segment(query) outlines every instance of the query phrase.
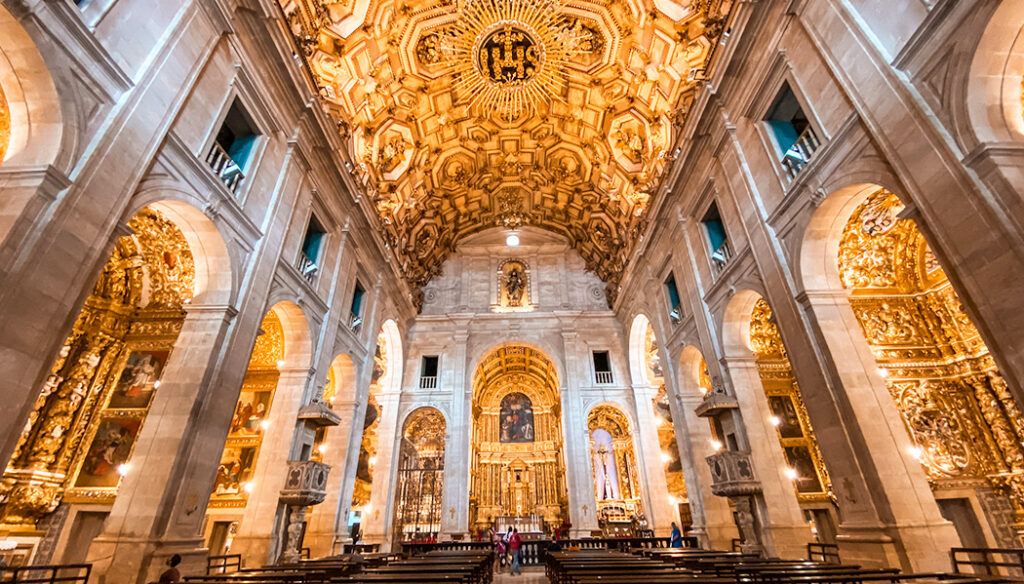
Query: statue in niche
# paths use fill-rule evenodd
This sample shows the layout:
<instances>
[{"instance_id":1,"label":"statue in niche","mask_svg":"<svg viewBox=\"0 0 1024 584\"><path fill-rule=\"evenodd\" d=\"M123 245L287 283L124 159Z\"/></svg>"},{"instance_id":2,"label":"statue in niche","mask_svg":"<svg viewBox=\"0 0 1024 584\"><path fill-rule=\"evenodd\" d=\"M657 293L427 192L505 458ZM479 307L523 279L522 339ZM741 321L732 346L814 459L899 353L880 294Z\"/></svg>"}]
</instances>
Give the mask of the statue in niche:
<instances>
[{"instance_id":1,"label":"statue in niche","mask_svg":"<svg viewBox=\"0 0 1024 584\"><path fill-rule=\"evenodd\" d=\"M521 262L515 261L507 261L502 265L500 282L501 286L501 291L500 304L504 307L523 307L527 305L527 279L525 267Z\"/></svg>"}]
</instances>

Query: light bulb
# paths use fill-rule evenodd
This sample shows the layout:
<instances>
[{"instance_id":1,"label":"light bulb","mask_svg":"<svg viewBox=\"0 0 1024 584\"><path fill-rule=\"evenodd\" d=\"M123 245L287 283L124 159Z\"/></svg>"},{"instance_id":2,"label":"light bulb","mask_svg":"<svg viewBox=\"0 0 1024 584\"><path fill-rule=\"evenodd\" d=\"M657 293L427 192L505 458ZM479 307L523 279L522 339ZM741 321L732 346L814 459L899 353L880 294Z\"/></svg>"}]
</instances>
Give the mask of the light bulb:
<instances>
[{"instance_id":1,"label":"light bulb","mask_svg":"<svg viewBox=\"0 0 1024 584\"><path fill-rule=\"evenodd\" d=\"M888 377L889 375L889 371L887 368L881 367L879 368L878 369L878 374L884 379Z\"/></svg>"},{"instance_id":2,"label":"light bulb","mask_svg":"<svg viewBox=\"0 0 1024 584\"><path fill-rule=\"evenodd\" d=\"M260 426L261 430L265 430L264 431L268 429L271 423L267 420L263 420L260 422Z\"/></svg>"},{"instance_id":3,"label":"light bulb","mask_svg":"<svg viewBox=\"0 0 1024 584\"><path fill-rule=\"evenodd\" d=\"M284 367L285 365L285 361L282 359L277 361L277 368L280 369Z\"/></svg>"},{"instance_id":4,"label":"light bulb","mask_svg":"<svg viewBox=\"0 0 1024 584\"><path fill-rule=\"evenodd\" d=\"M128 472L129 468L128 464L126 463L122 463L117 466L117 472L122 476L126 476Z\"/></svg>"},{"instance_id":5,"label":"light bulb","mask_svg":"<svg viewBox=\"0 0 1024 584\"><path fill-rule=\"evenodd\" d=\"M517 234L513 232L509 234L506 238L506 246L511 247L516 247L520 244L520 240Z\"/></svg>"},{"instance_id":6,"label":"light bulb","mask_svg":"<svg viewBox=\"0 0 1024 584\"><path fill-rule=\"evenodd\" d=\"M772 416L768 419L773 426L777 427L781 425L781 420L778 416Z\"/></svg>"},{"instance_id":7,"label":"light bulb","mask_svg":"<svg viewBox=\"0 0 1024 584\"><path fill-rule=\"evenodd\" d=\"M798 474L796 470L792 468L788 467L784 471L786 475L790 480L795 480L798 478Z\"/></svg>"},{"instance_id":8,"label":"light bulb","mask_svg":"<svg viewBox=\"0 0 1024 584\"><path fill-rule=\"evenodd\" d=\"M376 457L370 457L368 461L369 465L374 465L376 461Z\"/></svg>"},{"instance_id":9,"label":"light bulb","mask_svg":"<svg viewBox=\"0 0 1024 584\"><path fill-rule=\"evenodd\" d=\"M908 448L910 455L914 458L919 461L923 458L924 452L923 448L917 445L913 445Z\"/></svg>"},{"instance_id":10,"label":"light bulb","mask_svg":"<svg viewBox=\"0 0 1024 584\"><path fill-rule=\"evenodd\" d=\"M668 462L671 460L671 456L668 453L662 452L662 458L663 462Z\"/></svg>"},{"instance_id":11,"label":"light bulb","mask_svg":"<svg viewBox=\"0 0 1024 584\"><path fill-rule=\"evenodd\" d=\"M712 439L710 442L712 447L715 452L719 451L723 448L723 444L720 441Z\"/></svg>"},{"instance_id":12,"label":"light bulb","mask_svg":"<svg viewBox=\"0 0 1024 584\"><path fill-rule=\"evenodd\" d=\"M247 482L243 483L243 490L247 493L252 493L254 489L254 484L251 482Z\"/></svg>"},{"instance_id":13,"label":"light bulb","mask_svg":"<svg viewBox=\"0 0 1024 584\"><path fill-rule=\"evenodd\" d=\"M324 454L327 450L327 444L323 443L322 443L318 445L317 450L322 454Z\"/></svg>"},{"instance_id":14,"label":"light bulb","mask_svg":"<svg viewBox=\"0 0 1024 584\"><path fill-rule=\"evenodd\" d=\"M161 381L159 380L157 380L153 382L153 388L156 389L160 387L161 383Z\"/></svg>"}]
</instances>

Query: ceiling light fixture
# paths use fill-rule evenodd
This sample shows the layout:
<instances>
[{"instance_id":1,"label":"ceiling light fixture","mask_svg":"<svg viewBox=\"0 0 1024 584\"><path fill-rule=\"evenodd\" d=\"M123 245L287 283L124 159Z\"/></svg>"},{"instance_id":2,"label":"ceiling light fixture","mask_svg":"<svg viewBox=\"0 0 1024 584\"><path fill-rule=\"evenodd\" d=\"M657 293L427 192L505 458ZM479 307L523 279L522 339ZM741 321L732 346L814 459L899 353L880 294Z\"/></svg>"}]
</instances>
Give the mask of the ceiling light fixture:
<instances>
[{"instance_id":1,"label":"ceiling light fixture","mask_svg":"<svg viewBox=\"0 0 1024 584\"><path fill-rule=\"evenodd\" d=\"M515 247L519 246L520 242L519 236L515 232L511 232L506 238L506 246L511 247Z\"/></svg>"}]
</instances>

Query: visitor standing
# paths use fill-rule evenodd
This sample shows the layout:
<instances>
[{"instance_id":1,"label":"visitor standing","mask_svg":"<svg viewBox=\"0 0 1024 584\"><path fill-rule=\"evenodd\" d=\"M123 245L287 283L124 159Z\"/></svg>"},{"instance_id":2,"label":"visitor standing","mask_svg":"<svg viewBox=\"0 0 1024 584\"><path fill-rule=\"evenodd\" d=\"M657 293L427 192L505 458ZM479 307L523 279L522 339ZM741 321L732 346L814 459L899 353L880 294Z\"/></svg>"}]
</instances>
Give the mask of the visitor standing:
<instances>
[{"instance_id":1,"label":"visitor standing","mask_svg":"<svg viewBox=\"0 0 1024 584\"><path fill-rule=\"evenodd\" d=\"M181 556L179 554L174 554L166 562L168 569L163 572L159 578L158 584L175 584L181 581L181 575L177 567L182 560Z\"/></svg>"},{"instance_id":2,"label":"visitor standing","mask_svg":"<svg viewBox=\"0 0 1024 584\"><path fill-rule=\"evenodd\" d=\"M670 546L674 548L682 548L682 537L681 532L679 528L674 521L673 523L672 521L671 526L672 527L670 541Z\"/></svg>"},{"instance_id":3,"label":"visitor standing","mask_svg":"<svg viewBox=\"0 0 1024 584\"><path fill-rule=\"evenodd\" d=\"M509 545L512 555L512 563L510 571L510 574L517 575L521 573L521 537L519 536L517 528L514 528L509 541Z\"/></svg>"}]
</instances>

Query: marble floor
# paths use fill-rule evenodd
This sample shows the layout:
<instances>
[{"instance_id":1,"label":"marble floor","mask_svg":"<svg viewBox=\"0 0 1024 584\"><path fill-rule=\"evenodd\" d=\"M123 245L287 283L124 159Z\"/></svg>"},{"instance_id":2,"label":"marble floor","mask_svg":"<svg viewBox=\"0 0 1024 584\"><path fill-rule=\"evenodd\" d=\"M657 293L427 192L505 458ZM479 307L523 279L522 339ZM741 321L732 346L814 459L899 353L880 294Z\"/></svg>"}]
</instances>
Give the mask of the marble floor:
<instances>
[{"instance_id":1,"label":"marble floor","mask_svg":"<svg viewBox=\"0 0 1024 584\"><path fill-rule=\"evenodd\" d=\"M547 584L548 582L542 567L531 567L525 569L521 575L515 576L511 575L506 572L495 573L494 584Z\"/></svg>"}]
</instances>

